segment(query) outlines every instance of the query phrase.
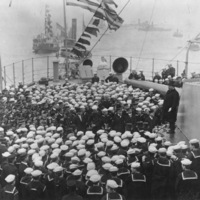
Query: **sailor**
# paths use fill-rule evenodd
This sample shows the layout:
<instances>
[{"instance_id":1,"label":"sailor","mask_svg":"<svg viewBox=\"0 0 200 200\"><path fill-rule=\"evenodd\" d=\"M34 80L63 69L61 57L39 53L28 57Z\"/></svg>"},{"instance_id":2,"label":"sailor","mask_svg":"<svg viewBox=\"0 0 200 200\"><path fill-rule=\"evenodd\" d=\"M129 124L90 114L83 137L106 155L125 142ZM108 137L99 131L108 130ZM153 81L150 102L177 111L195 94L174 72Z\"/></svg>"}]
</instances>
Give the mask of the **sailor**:
<instances>
[{"instance_id":1,"label":"sailor","mask_svg":"<svg viewBox=\"0 0 200 200\"><path fill-rule=\"evenodd\" d=\"M132 70L132 71L129 76L128 79L132 79L135 80L133 79L138 80L139 78L139 77L136 70Z\"/></svg>"},{"instance_id":2,"label":"sailor","mask_svg":"<svg viewBox=\"0 0 200 200\"><path fill-rule=\"evenodd\" d=\"M188 154L188 158L192 161L191 168L193 170L198 174L199 177L200 175L200 167L199 169L200 163L200 147L199 140L195 139L191 139L189 142L190 144L190 148L191 152Z\"/></svg>"},{"instance_id":3,"label":"sailor","mask_svg":"<svg viewBox=\"0 0 200 200\"><path fill-rule=\"evenodd\" d=\"M156 73L155 71L155 74L153 78L153 82L155 82L155 80L159 80L158 81L162 79L162 78L157 71Z\"/></svg>"},{"instance_id":4,"label":"sailor","mask_svg":"<svg viewBox=\"0 0 200 200\"><path fill-rule=\"evenodd\" d=\"M147 187L146 180L146 176L141 173L140 170L140 163L136 162L133 162L131 165L131 173L125 182L125 196L127 200L131 200L133 199L138 200L145 199L147 194Z\"/></svg>"},{"instance_id":5,"label":"sailor","mask_svg":"<svg viewBox=\"0 0 200 200\"><path fill-rule=\"evenodd\" d=\"M33 172L33 169L28 167L28 169L27 167L24 171L25 175L21 178L19 185L19 194L21 199L24 200L28 199L28 191L27 186L30 182L32 179L31 173Z\"/></svg>"},{"instance_id":6,"label":"sailor","mask_svg":"<svg viewBox=\"0 0 200 200\"><path fill-rule=\"evenodd\" d=\"M94 77L92 79L92 84L97 83L99 83L99 79L100 80L98 76L97 77L97 73L94 73Z\"/></svg>"},{"instance_id":7,"label":"sailor","mask_svg":"<svg viewBox=\"0 0 200 200\"><path fill-rule=\"evenodd\" d=\"M54 194L55 196L54 200L60 200L67 192L67 190L66 179L64 178L63 169L61 166L58 166L53 169L54 177L55 194Z\"/></svg>"},{"instance_id":8,"label":"sailor","mask_svg":"<svg viewBox=\"0 0 200 200\"><path fill-rule=\"evenodd\" d=\"M1 197L0 199L5 200L18 200L19 198L18 190L16 188L16 179L15 175L11 174L10 174L5 178L6 184L1 190L0 193L0 197Z\"/></svg>"},{"instance_id":9,"label":"sailor","mask_svg":"<svg viewBox=\"0 0 200 200\"><path fill-rule=\"evenodd\" d=\"M100 175L96 174L97 175L92 175L90 178L90 182L92 182L92 185L88 187L87 192L86 199L91 200L101 200L104 194L105 194L105 190L104 189L100 184L100 182L99 184L101 178Z\"/></svg>"},{"instance_id":10,"label":"sailor","mask_svg":"<svg viewBox=\"0 0 200 200\"><path fill-rule=\"evenodd\" d=\"M178 175L176 182L175 191L176 189L176 196L178 200L181 199L197 199L199 194L199 189L200 185L199 184L198 177L197 173L193 171L189 168L191 168L192 161L191 161L188 159L184 159L181 161L182 165L183 172Z\"/></svg>"},{"instance_id":11,"label":"sailor","mask_svg":"<svg viewBox=\"0 0 200 200\"><path fill-rule=\"evenodd\" d=\"M83 200L83 196L82 198L81 196L77 194L76 189L76 182L75 180L71 180L67 182L68 192L68 194L62 197L62 200L73 200L71 199L76 200Z\"/></svg>"},{"instance_id":12,"label":"sailor","mask_svg":"<svg viewBox=\"0 0 200 200\"><path fill-rule=\"evenodd\" d=\"M165 199L169 198L170 196L170 192L171 190L170 185L172 167L171 163L167 158L166 154L166 150L165 148L161 148L158 151L159 158L156 160L154 164L154 168L152 176L151 191L152 198L156 200Z\"/></svg>"},{"instance_id":13,"label":"sailor","mask_svg":"<svg viewBox=\"0 0 200 200\"><path fill-rule=\"evenodd\" d=\"M106 187L106 193L102 198L101 200L125 200L125 197L122 195L116 192L116 190L118 187L117 183L113 180L107 180Z\"/></svg>"},{"instance_id":14,"label":"sailor","mask_svg":"<svg viewBox=\"0 0 200 200\"><path fill-rule=\"evenodd\" d=\"M111 176L110 180L114 180L118 185L118 189L117 187L116 191L117 192L122 195L123 195L124 184L122 179L118 178L117 174L118 170L118 168L114 166L112 166L112 168L111 166L109 170L111 175Z\"/></svg>"},{"instance_id":15,"label":"sailor","mask_svg":"<svg viewBox=\"0 0 200 200\"><path fill-rule=\"evenodd\" d=\"M41 200L46 198L46 187L40 180L42 173L42 171L38 170L34 170L31 174L33 179L30 182L27 186L28 190L28 195L30 200Z\"/></svg>"},{"instance_id":16,"label":"sailor","mask_svg":"<svg viewBox=\"0 0 200 200\"><path fill-rule=\"evenodd\" d=\"M2 172L1 176L2 182L2 186L3 186L7 183L4 181L7 176L11 174L15 175L15 179L17 179L18 175L18 171L16 166L15 165L15 161L16 159L14 154L10 154L8 157L8 163L3 165L2 168Z\"/></svg>"},{"instance_id":17,"label":"sailor","mask_svg":"<svg viewBox=\"0 0 200 200\"><path fill-rule=\"evenodd\" d=\"M106 83L111 82L113 82L113 78L114 74L111 72L109 72L109 75L105 80Z\"/></svg>"}]
</instances>

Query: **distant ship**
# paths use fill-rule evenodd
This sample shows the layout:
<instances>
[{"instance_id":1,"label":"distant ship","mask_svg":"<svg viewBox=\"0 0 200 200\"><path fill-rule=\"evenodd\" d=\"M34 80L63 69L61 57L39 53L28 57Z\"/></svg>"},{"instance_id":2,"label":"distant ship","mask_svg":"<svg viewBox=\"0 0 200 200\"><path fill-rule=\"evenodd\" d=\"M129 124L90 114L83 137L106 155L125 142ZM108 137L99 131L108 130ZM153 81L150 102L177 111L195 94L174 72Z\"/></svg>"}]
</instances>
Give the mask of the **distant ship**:
<instances>
[{"instance_id":1,"label":"distant ship","mask_svg":"<svg viewBox=\"0 0 200 200\"><path fill-rule=\"evenodd\" d=\"M173 37L178 37L179 38L183 37L183 34L180 32L179 32L178 28L176 32L174 32Z\"/></svg>"},{"instance_id":2,"label":"distant ship","mask_svg":"<svg viewBox=\"0 0 200 200\"><path fill-rule=\"evenodd\" d=\"M191 51L199 51L200 49L200 48L199 44L195 43L191 43L189 48L190 48Z\"/></svg>"},{"instance_id":3,"label":"distant ship","mask_svg":"<svg viewBox=\"0 0 200 200\"><path fill-rule=\"evenodd\" d=\"M159 27L154 25L152 21L151 25L148 21L141 22L139 18L138 21L138 23L136 24L132 24L132 26L133 26L139 30L142 31L161 31L159 32L164 31L171 31L171 29L167 28Z\"/></svg>"},{"instance_id":4,"label":"distant ship","mask_svg":"<svg viewBox=\"0 0 200 200\"><path fill-rule=\"evenodd\" d=\"M37 36L37 37L33 39L33 51L38 54L43 53L49 53L58 52L59 50L59 43L58 38L54 36L52 28L52 24L51 17L48 6L46 6L45 13L45 33L42 33Z\"/></svg>"}]
</instances>

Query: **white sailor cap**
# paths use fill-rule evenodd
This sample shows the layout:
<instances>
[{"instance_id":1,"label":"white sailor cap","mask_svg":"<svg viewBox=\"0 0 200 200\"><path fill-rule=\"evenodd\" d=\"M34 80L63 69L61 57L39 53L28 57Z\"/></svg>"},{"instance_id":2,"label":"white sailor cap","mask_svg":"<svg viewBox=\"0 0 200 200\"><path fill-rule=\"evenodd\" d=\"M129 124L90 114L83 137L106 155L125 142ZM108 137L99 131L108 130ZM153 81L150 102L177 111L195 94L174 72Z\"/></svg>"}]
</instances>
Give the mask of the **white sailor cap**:
<instances>
[{"instance_id":1,"label":"white sailor cap","mask_svg":"<svg viewBox=\"0 0 200 200\"><path fill-rule=\"evenodd\" d=\"M15 175L11 174L9 174L5 179L6 182L8 183L12 183L15 179Z\"/></svg>"},{"instance_id":2,"label":"white sailor cap","mask_svg":"<svg viewBox=\"0 0 200 200\"><path fill-rule=\"evenodd\" d=\"M146 141L147 140L143 137L139 137L141 138L137 138L137 142L141 143L145 143Z\"/></svg>"},{"instance_id":3,"label":"white sailor cap","mask_svg":"<svg viewBox=\"0 0 200 200\"><path fill-rule=\"evenodd\" d=\"M134 163L131 163L131 168L139 168L140 167L140 163L136 162L132 162Z\"/></svg>"},{"instance_id":4,"label":"white sailor cap","mask_svg":"<svg viewBox=\"0 0 200 200\"><path fill-rule=\"evenodd\" d=\"M12 146L11 145L8 149L9 154L10 153L13 153L15 150L16 149Z\"/></svg>"},{"instance_id":5,"label":"white sailor cap","mask_svg":"<svg viewBox=\"0 0 200 200\"><path fill-rule=\"evenodd\" d=\"M31 174L33 171L33 169L29 167L28 167L23 171L27 174Z\"/></svg>"},{"instance_id":6,"label":"white sailor cap","mask_svg":"<svg viewBox=\"0 0 200 200\"><path fill-rule=\"evenodd\" d=\"M119 159L115 161L115 164L119 165L123 163L124 162L123 159Z\"/></svg>"},{"instance_id":7,"label":"white sailor cap","mask_svg":"<svg viewBox=\"0 0 200 200\"><path fill-rule=\"evenodd\" d=\"M4 157L7 158L11 155L9 152L6 152L2 153L3 158Z\"/></svg>"},{"instance_id":8,"label":"white sailor cap","mask_svg":"<svg viewBox=\"0 0 200 200\"><path fill-rule=\"evenodd\" d=\"M88 163L89 163L93 162L91 158L86 158L82 161L87 164Z\"/></svg>"},{"instance_id":9,"label":"white sailor cap","mask_svg":"<svg viewBox=\"0 0 200 200\"><path fill-rule=\"evenodd\" d=\"M110 167L109 171L112 172L117 172L118 170L118 168L114 166Z\"/></svg>"},{"instance_id":10,"label":"white sailor cap","mask_svg":"<svg viewBox=\"0 0 200 200\"><path fill-rule=\"evenodd\" d=\"M148 149L148 151L152 153L156 153L157 151L156 147L151 145L150 145Z\"/></svg>"},{"instance_id":11,"label":"white sailor cap","mask_svg":"<svg viewBox=\"0 0 200 200\"><path fill-rule=\"evenodd\" d=\"M126 140L122 140L120 144L121 144L122 147L127 147L129 144L130 143L128 139L124 139Z\"/></svg>"},{"instance_id":12,"label":"white sailor cap","mask_svg":"<svg viewBox=\"0 0 200 200\"><path fill-rule=\"evenodd\" d=\"M37 177L41 175L42 175L42 171L38 170L34 170L31 174L33 177Z\"/></svg>"},{"instance_id":13,"label":"white sailor cap","mask_svg":"<svg viewBox=\"0 0 200 200\"><path fill-rule=\"evenodd\" d=\"M82 173L82 171L78 169L76 170L72 173L74 176L80 176Z\"/></svg>"},{"instance_id":14,"label":"white sailor cap","mask_svg":"<svg viewBox=\"0 0 200 200\"><path fill-rule=\"evenodd\" d=\"M189 166L187 165L191 165L192 161L188 159L184 159L181 161L182 165Z\"/></svg>"},{"instance_id":15,"label":"white sailor cap","mask_svg":"<svg viewBox=\"0 0 200 200\"><path fill-rule=\"evenodd\" d=\"M63 171L63 167L59 166L58 166L54 168L53 171L53 172L57 173L55 172L59 172Z\"/></svg>"},{"instance_id":16,"label":"white sailor cap","mask_svg":"<svg viewBox=\"0 0 200 200\"><path fill-rule=\"evenodd\" d=\"M97 174L95 174L91 176L89 180L94 183L99 182L101 178L101 176Z\"/></svg>"},{"instance_id":17,"label":"white sailor cap","mask_svg":"<svg viewBox=\"0 0 200 200\"><path fill-rule=\"evenodd\" d=\"M197 139L192 139L188 142L191 144L194 144L199 143L199 140Z\"/></svg>"},{"instance_id":18,"label":"white sailor cap","mask_svg":"<svg viewBox=\"0 0 200 200\"><path fill-rule=\"evenodd\" d=\"M35 159L37 160L34 161L34 165L37 167L39 167L43 166L43 161Z\"/></svg>"},{"instance_id":19,"label":"white sailor cap","mask_svg":"<svg viewBox=\"0 0 200 200\"><path fill-rule=\"evenodd\" d=\"M50 170L52 170L58 166L58 164L54 162L53 162L49 164L48 163L47 168Z\"/></svg>"},{"instance_id":20,"label":"white sailor cap","mask_svg":"<svg viewBox=\"0 0 200 200\"><path fill-rule=\"evenodd\" d=\"M98 175L98 172L95 170L91 170L87 172L86 177L90 178L90 177L94 175Z\"/></svg>"},{"instance_id":21,"label":"white sailor cap","mask_svg":"<svg viewBox=\"0 0 200 200\"><path fill-rule=\"evenodd\" d=\"M159 148L158 151L158 153L166 153L167 152L166 148Z\"/></svg>"},{"instance_id":22,"label":"white sailor cap","mask_svg":"<svg viewBox=\"0 0 200 200\"><path fill-rule=\"evenodd\" d=\"M66 145L61 145L60 148L62 151L67 151L68 150L68 146Z\"/></svg>"},{"instance_id":23,"label":"white sailor cap","mask_svg":"<svg viewBox=\"0 0 200 200\"><path fill-rule=\"evenodd\" d=\"M109 168L113 166L111 165L113 164L107 163L103 165L102 164L103 169L107 170L111 169Z\"/></svg>"},{"instance_id":24,"label":"white sailor cap","mask_svg":"<svg viewBox=\"0 0 200 200\"><path fill-rule=\"evenodd\" d=\"M118 188L118 184L113 180L107 180L107 184L106 182L107 187L114 188L112 189Z\"/></svg>"}]
</instances>

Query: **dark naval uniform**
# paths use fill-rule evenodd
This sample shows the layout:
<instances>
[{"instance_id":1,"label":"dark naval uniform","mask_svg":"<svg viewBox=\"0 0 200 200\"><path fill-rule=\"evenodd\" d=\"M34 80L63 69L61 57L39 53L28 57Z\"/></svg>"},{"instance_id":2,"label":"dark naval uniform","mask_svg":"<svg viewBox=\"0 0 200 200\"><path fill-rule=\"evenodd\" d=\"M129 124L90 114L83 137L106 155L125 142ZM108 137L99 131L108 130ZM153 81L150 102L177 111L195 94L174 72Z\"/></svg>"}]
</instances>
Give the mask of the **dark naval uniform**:
<instances>
[{"instance_id":1,"label":"dark naval uniform","mask_svg":"<svg viewBox=\"0 0 200 200\"><path fill-rule=\"evenodd\" d=\"M21 178L19 185L19 190L20 196L22 200L26 200L28 197L28 189L27 187L30 182L31 182L32 178L33 177L29 176L25 175L25 176Z\"/></svg>"},{"instance_id":2,"label":"dark naval uniform","mask_svg":"<svg viewBox=\"0 0 200 200\"><path fill-rule=\"evenodd\" d=\"M140 173L134 173L136 174L131 174L127 179L125 183L125 191L126 195L125 195L127 200L133 200L131 199L138 200L142 200L146 198L147 191L146 180L146 176Z\"/></svg>"},{"instance_id":3,"label":"dark naval uniform","mask_svg":"<svg viewBox=\"0 0 200 200\"><path fill-rule=\"evenodd\" d=\"M168 90L165 96L163 107L163 113L162 111L163 117L163 121L166 121L170 123L170 129L172 133L174 132L175 128L175 123L177 119L177 115L179 102L180 99L179 94L176 90L177 89L171 89L173 90ZM171 108L171 111L168 110Z\"/></svg>"},{"instance_id":4,"label":"dark naval uniform","mask_svg":"<svg viewBox=\"0 0 200 200\"><path fill-rule=\"evenodd\" d=\"M117 193L118 192L113 192L111 193L107 193L107 194L103 196L101 200L125 200L124 196Z\"/></svg>"},{"instance_id":5,"label":"dark naval uniform","mask_svg":"<svg viewBox=\"0 0 200 200\"><path fill-rule=\"evenodd\" d=\"M18 195L18 191L17 191L16 187L10 184L7 184L2 190L0 195L0 199L3 200L17 200L19 199Z\"/></svg>"},{"instance_id":6,"label":"dark naval uniform","mask_svg":"<svg viewBox=\"0 0 200 200\"><path fill-rule=\"evenodd\" d=\"M176 188L175 186L177 198L179 200L184 200L197 199L197 197L199 190L200 184L199 186L198 176L194 171L190 170L187 170L178 175L176 182Z\"/></svg>"},{"instance_id":7,"label":"dark naval uniform","mask_svg":"<svg viewBox=\"0 0 200 200\"><path fill-rule=\"evenodd\" d=\"M102 198L104 194L104 190L103 187L96 185L88 187L87 192L86 199L89 200L101 200L101 198Z\"/></svg>"},{"instance_id":8,"label":"dark naval uniform","mask_svg":"<svg viewBox=\"0 0 200 200\"><path fill-rule=\"evenodd\" d=\"M30 199L31 200L42 200L46 198L46 186L44 184L37 180L33 180L28 184L27 188L28 187L29 196L28 200Z\"/></svg>"},{"instance_id":9,"label":"dark naval uniform","mask_svg":"<svg viewBox=\"0 0 200 200\"><path fill-rule=\"evenodd\" d=\"M190 154L189 153L188 158L192 161L191 168L193 170L198 174L199 177L200 175L200 149L196 149L198 150L192 150Z\"/></svg>"},{"instance_id":10,"label":"dark naval uniform","mask_svg":"<svg viewBox=\"0 0 200 200\"><path fill-rule=\"evenodd\" d=\"M166 199L169 197L171 189L170 181L171 173L171 162L166 158L158 158L155 163L154 168L153 174L152 178L151 191L152 196L155 200Z\"/></svg>"}]
</instances>

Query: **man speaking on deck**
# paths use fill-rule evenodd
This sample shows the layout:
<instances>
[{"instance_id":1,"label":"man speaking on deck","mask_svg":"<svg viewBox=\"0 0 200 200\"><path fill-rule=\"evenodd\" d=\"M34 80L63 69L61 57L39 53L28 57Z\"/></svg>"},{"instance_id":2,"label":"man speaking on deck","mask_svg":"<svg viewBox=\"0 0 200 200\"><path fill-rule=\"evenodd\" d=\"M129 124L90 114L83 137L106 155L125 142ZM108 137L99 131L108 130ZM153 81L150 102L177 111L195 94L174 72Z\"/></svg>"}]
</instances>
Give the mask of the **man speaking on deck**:
<instances>
[{"instance_id":1,"label":"man speaking on deck","mask_svg":"<svg viewBox=\"0 0 200 200\"><path fill-rule=\"evenodd\" d=\"M165 96L164 101L162 115L162 119L163 123L168 122L169 122L170 128L170 134L174 134L175 132L175 123L177 119L177 115L179 103L180 98L179 94L176 90L174 86L174 82L172 79L169 83L168 88L168 90Z\"/></svg>"}]
</instances>

